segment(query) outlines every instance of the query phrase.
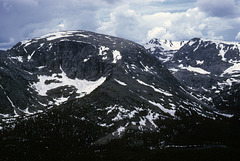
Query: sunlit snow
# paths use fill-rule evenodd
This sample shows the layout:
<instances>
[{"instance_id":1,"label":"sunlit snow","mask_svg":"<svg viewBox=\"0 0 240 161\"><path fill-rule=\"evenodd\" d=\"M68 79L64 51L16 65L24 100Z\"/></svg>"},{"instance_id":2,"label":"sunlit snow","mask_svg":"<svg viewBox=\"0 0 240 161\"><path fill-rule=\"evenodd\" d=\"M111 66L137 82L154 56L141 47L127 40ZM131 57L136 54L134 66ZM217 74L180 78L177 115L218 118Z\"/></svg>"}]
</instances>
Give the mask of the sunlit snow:
<instances>
[{"instance_id":1,"label":"sunlit snow","mask_svg":"<svg viewBox=\"0 0 240 161\"><path fill-rule=\"evenodd\" d=\"M81 80L77 78L73 79L68 78L65 72L61 69L62 72L57 74L55 73L50 76L44 75L39 75L38 78L39 81L35 83L34 83L30 86L35 89L41 96L47 96L47 92L50 90L55 89L59 87L66 86L73 86L77 89L77 93L80 94L79 98L85 95L90 93L103 83L106 79L106 77L103 77L95 81ZM59 103L67 99L65 98L60 98L57 100L55 100ZM45 82L48 81L52 81L51 83L47 84Z\"/></svg>"},{"instance_id":2,"label":"sunlit snow","mask_svg":"<svg viewBox=\"0 0 240 161\"><path fill-rule=\"evenodd\" d=\"M156 88L152 85L150 85L142 81L137 79L138 83L139 83L146 86L150 87L156 92L163 94L167 96L174 96L170 93L168 93L168 92L161 89L158 89Z\"/></svg>"},{"instance_id":3,"label":"sunlit snow","mask_svg":"<svg viewBox=\"0 0 240 161\"><path fill-rule=\"evenodd\" d=\"M100 46L99 49L99 55L101 56L106 55L108 50L109 50L109 48L104 46Z\"/></svg>"},{"instance_id":4,"label":"sunlit snow","mask_svg":"<svg viewBox=\"0 0 240 161\"><path fill-rule=\"evenodd\" d=\"M204 60L200 61L201 60L196 60L197 65L202 65L204 62Z\"/></svg>"},{"instance_id":5,"label":"sunlit snow","mask_svg":"<svg viewBox=\"0 0 240 161\"><path fill-rule=\"evenodd\" d=\"M114 79L116 82L123 86L127 86L127 84L119 80L115 79Z\"/></svg>"},{"instance_id":6,"label":"sunlit snow","mask_svg":"<svg viewBox=\"0 0 240 161\"><path fill-rule=\"evenodd\" d=\"M240 71L240 63L235 63L237 64L234 64L230 67L225 70L221 76L223 76L225 74L230 74L239 73Z\"/></svg>"},{"instance_id":7,"label":"sunlit snow","mask_svg":"<svg viewBox=\"0 0 240 161\"><path fill-rule=\"evenodd\" d=\"M156 47L160 47L165 51L174 50L178 50L187 42L181 41L173 41L156 39L152 39L151 41L150 39L150 42L143 46L147 49L151 49L149 50L154 51ZM154 41L157 41L159 44L154 43Z\"/></svg>"},{"instance_id":8,"label":"sunlit snow","mask_svg":"<svg viewBox=\"0 0 240 161\"><path fill-rule=\"evenodd\" d=\"M119 51L115 50L114 49L112 53L113 55L113 62L111 63L118 63L116 62L122 58L122 56Z\"/></svg>"},{"instance_id":9,"label":"sunlit snow","mask_svg":"<svg viewBox=\"0 0 240 161\"><path fill-rule=\"evenodd\" d=\"M215 111L216 114L226 117L231 118L235 115L232 114L221 113L216 111Z\"/></svg>"},{"instance_id":10,"label":"sunlit snow","mask_svg":"<svg viewBox=\"0 0 240 161\"><path fill-rule=\"evenodd\" d=\"M198 67L194 67L190 66L184 67L183 64L181 64L178 66L182 69L185 69L192 72L203 74L209 74L211 73L207 71Z\"/></svg>"},{"instance_id":11,"label":"sunlit snow","mask_svg":"<svg viewBox=\"0 0 240 161\"><path fill-rule=\"evenodd\" d=\"M155 106L159 107L160 109L161 110L165 113L167 113L171 115L171 116L175 116L175 114L176 110L174 109L167 109L165 108L159 103L154 102L149 100L149 104L150 103Z\"/></svg>"},{"instance_id":12,"label":"sunlit snow","mask_svg":"<svg viewBox=\"0 0 240 161\"><path fill-rule=\"evenodd\" d=\"M23 57L21 56L17 56L15 57L11 57L11 59L15 59L20 62L22 63L23 61Z\"/></svg>"},{"instance_id":13,"label":"sunlit snow","mask_svg":"<svg viewBox=\"0 0 240 161\"><path fill-rule=\"evenodd\" d=\"M224 45L223 44L219 44L219 48L220 48L218 56L221 56L222 57L222 61L226 61L225 55L227 51L227 50L222 49L224 48Z\"/></svg>"}]
</instances>

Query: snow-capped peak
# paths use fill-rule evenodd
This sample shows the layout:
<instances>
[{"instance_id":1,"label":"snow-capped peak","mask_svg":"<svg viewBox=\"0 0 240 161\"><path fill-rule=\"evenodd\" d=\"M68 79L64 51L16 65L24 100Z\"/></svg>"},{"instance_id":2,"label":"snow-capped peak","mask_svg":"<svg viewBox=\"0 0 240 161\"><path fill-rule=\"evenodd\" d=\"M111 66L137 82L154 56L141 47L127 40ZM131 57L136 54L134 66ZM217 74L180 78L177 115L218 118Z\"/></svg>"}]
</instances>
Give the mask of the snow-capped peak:
<instances>
[{"instance_id":1,"label":"snow-capped peak","mask_svg":"<svg viewBox=\"0 0 240 161\"><path fill-rule=\"evenodd\" d=\"M178 50L187 42L185 41L179 41L165 40L167 39L163 40L156 38L151 39L146 45L143 46L147 49L151 49L152 52L156 47L157 49L157 47L162 49L162 51L165 51Z\"/></svg>"},{"instance_id":2,"label":"snow-capped peak","mask_svg":"<svg viewBox=\"0 0 240 161\"><path fill-rule=\"evenodd\" d=\"M240 51L240 42L227 41L219 40L215 40L203 38L194 38L190 40L187 43L189 46L196 45L199 47L202 44L204 44L205 48L207 45L214 44L216 45L216 49L223 50L221 49L225 46L229 46L228 50L229 49L233 50L238 49L236 50Z\"/></svg>"},{"instance_id":3,"label":"snow-capped peak","mask_svg":"<svg viewBox=\"0 0 240 161\"><path fill-rule=\"evenodd\" d=\"M84 31L76 30L77 31L72 30L74 31L61 31L47 34L38 38L33 39L29 40L22 41L21 44L23 44L25 47L29 45L34 41L36 41L40 39L47 39L47 41L50 41L61 38L65 38L73 36L78 36L86 38L90 37L89 36L84 34L83 35Z\"/></svg>"}]
</instances>

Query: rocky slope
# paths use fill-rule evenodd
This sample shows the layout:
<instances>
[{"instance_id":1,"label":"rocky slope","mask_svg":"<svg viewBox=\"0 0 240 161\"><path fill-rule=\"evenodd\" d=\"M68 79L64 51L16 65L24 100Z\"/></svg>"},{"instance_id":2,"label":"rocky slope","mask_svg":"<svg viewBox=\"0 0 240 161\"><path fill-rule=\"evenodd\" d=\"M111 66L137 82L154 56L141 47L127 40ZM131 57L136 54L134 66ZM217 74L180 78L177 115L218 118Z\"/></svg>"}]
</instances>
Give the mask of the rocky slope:
<instances>
[{"instance_id":1,"label":"rocky slope","mask_svg":"<svg viewBox=\"0 0 240 161\"><path fill-rule=\"evenodd\" d=\"M196 38L194 38L183 45L179 50L172 52L167 49L163 50L165 53L168 52L172 53L171 57L168 57L168 61L162 61L167 68L171 71L175 78L183 84L188 87L189 90L195 94L195 96L212 106L221 109L238 112L239 115L239 102L236 96L239 92L237 88L239 84L240 80L239 74L240 70L239 66L240 58L240 44L236 42L230 42L218 41ZM155 55L166 55L162 53L164 52L159 52L153 48L150 52ZM152 46L159 46L158 43L152 43ZM150 45L146 45L147 48Z\"/></svg>"}]
</instances>

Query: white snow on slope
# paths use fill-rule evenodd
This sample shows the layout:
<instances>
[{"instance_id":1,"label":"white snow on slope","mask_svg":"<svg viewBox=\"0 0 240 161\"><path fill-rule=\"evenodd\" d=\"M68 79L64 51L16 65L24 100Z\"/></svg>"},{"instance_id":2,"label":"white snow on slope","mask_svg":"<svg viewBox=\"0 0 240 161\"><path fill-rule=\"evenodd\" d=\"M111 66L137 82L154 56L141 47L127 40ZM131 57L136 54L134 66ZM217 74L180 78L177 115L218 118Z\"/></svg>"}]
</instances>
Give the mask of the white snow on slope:
<instances>
[{"instance_id":1,"label":"white snow on slope","mask_svg":"<svg viewBox=\"0 0 240 161\"><path fill-rule=\"evenodd\" d=\"M117 130L118 135L120 136L122 132L126 131L125 130L125 127L120 126Z\"/></svg>"},{"instance_id":2,"label":"white snow on slope","mask_svg":"<svg viewBox=\"0 0 240 161\"><path fill-rule=\"evenodd\" d=\"M29 54L27 58L29 62L30 58L31 59L35 52L34 50L30 56Z\"/></svg>"},{"instance_id":3,"label":"white snow on slope","mask_svg":"<svg viewBox=\"0 0 240 161\"><path fill-rule=\"evenodd\" d=\"M139 83L146 86L150 87L156 92L163 94L167 96L174 96L170 93L168 93L168 92L161 89L158 89L156 88L152 85L150 85L142 81L137 79L138 83Z\"/></svg>"},{"instance_id":4,"label":"white snow on slope","mask_svg":"<svg viewBox=\"0 0 240 161\"><path fill-rule=\"evenodd\" d=\"M235 41L234 43L234 41L230 41L218 40L203 38L201 38L200 41L204 42L208 42L212 44L214 44L212 43L216 44L216 48L218 49L219 45L223 44L230 45L234 45L233 48L238 49L236 48L240 49L240 43ZM192 42L195 43L195 41Z\"/></svg>"},{"instance_id":5,"label":"white snow on slope","mask_svg":"<svg viewBox=\"0 0 240 161\"><path fill-rule=\"evenodd\" d=\"M45 38L48 40L46 41L51 41L59 38L63 38L67 37L74 36L74 34L79 32L81 31L63 31L61 32L51 33L43 36L39 38ZM76 36L87 37L89 36L82 34L76 34Z\"/></svg>"},{"instance_id":6,"label":"white snow on slope","mask_svg":"<svg viewBox=\"0 0 240 161\"><path fill-rule=\"evenodd\" d=\"M151 49L149 50L153 51L156 49L154 48L158 48L160 47L165 51L175 50L179 50L186 42L182 41L174 41L155 39L153 39L149 41L150 42L146 44L143 46L147 49ZM157 45L155 42L156 40L158 43Z\"/></svg>"},{"instance_id":7,"label":"white snow on slope","mask_svg":"<svg viewBox=\"0 0 240 161\"><path fill-rule=\"evenodd\" d=\"M123 86L127 86L128 85L123 82L116 79L114 79L116 82Z\"/></svg>"},{"instance_id":8,"label":"white snow on slope","mask_svg":"<svg viewBox=\"0 0 240 161\"><path fill-rule=\"evenodd\" d=\"M225 75L226 74L231 74L240 73L240 63L235 63L237 64L234 64L230 67L225 70L221 76Z\"/></svg>"},{"instance_id":9,"label":"white snow on slope","mask_svg":"<svg viewBox=\"0 0 240 161\"><path fill-rule=\"evenodd\" d=\"M199 61L201 60L196 60L197 65L202 65L204 62L204 60Z\"/></svg>"},{"instance_id":10,"label":"white snow on slope","mask_svg":"<svg viewBox=\"0 0 240 161\"><path fill-rule=\"evenodd\" d=\"M227 51L227 50L222 49L224 48L224 45L222 44L220 44L218 45L220 49L219 50L219 54L217 55L222 57L222 61L226 61L225 55Z\"/></svg>"},{"instance_id":11,"label":"white snow on slope","mask_svg":"<svg viewBox=\"0 0 240 161\"><path fill-rule=\"evenodd\" d=\"M222 116L226 117L231 118L235 115L231 114L221 113L216 111L213 113L215 113Z\"/></svg>"},{"instance_id":12,"label":"white snow on slope","mask_svg":"<svg viewBox=\"0 0 240 161\"><path fill-rule=\"evenodd\" d=\"M99 49L99 55L101 56L106 55L108 50L109 50L109 48L104 46L100 46Z\"/></svg>"},{"instance_id":13,"label":"white snow on slope","mask_svg":"<svg viewBox=\"0 0 240 161\"><path fill-rule=\"evenodd\" d=\"M86 38L90 36L82 34L80 33L83 31L62 31L58 32L47 34L39 38L36 38L32 40L27 40L20 42L25 45L23 46L26 47L32 43L35 42L37 42L37 40L45 38L48 40L46 41L50 41L60 38L65 38L73 36L78 36Z\"/></svg>"},{"instance_id":14,"label":"white snow on slope","mask_svg":"<svg viewBox=\"0 0 240 161\"><path fill-rule=\"evenodd\" d=\"M174 109L167 109L165 108L159 103L154 102L149 100L149 104L150 103L155 106L159 107L160 109L161 110L165 113L167 113L174 117L175 115L176 110Z\"/></svg>"},{"instance_id":15,"label":"white snow on slope","mask_svg":"<svg viewBox=\"0 0 240 161\"><path fill-rule=\"evenodd\" d=\"M181 65L180 63L179 68L188 70L189 71L198 73L203 74L209 74L211 73L198 67L191 67L193 66L184 67L182 63Z\"/></svg>"},{"instance_id":16,"label":"white snow on slope","mask_svg":"<svg viewBox=\"0 0 240 161\"><path fill-rule=\"evenodd\" d=\"M118 63L116 62L122 58L122 56L119 51L115 50L114 49L112 53L113 55L113 62L111 63Z\"/></svg>"},{"instance_id":17,"label":"white snow on slope","mask_svg":"<svg viewBox=\"0 0 240 161\"><path fill-rule=\"evenodd\" d=\"M95 81L82 80L78 79L77 78L73 79L68 78L65 72L61 69L62 72L57 74L55 73L50 76L42 75L38 76L39 82L34 83L30 86L33 88L42 96L47 96L47 92L50 90L55 89L59 87L66 86L73 86L77 89L77 93L81 95L78 98L85 96L87 94L89 94L99 86L106 80L106 77L103 77ZM60 98L57 100L55 100L59 103L66 100L67 99ZM52 81L51 83L47 84L45 82L48 81Z\"/></svg>"},{"instance_id":18,"label":"white snow on slope","mask_svg":"<svg viewBox=\"0 0 240 161\"><path fill-rule=\"evenodd\" d=\"M148 111L148 116L147 114L146 119L148 119L151 124L156 128L157 128L157 126L154 122L154 120L158 119L159 118L159 114L155 113L151 112L153 111Z\"/></svg>"},{"instance_id":19,"label":"white snow on slope","mask_svg":"<svg viewBox=\"0 0 240 161\"><path fill-rule=\"evenodd\" d=\"M15 57L11 57L9 58L14 59L22 63L23 63L23 56L17 56Z\"/></svg>"}]
</instances>

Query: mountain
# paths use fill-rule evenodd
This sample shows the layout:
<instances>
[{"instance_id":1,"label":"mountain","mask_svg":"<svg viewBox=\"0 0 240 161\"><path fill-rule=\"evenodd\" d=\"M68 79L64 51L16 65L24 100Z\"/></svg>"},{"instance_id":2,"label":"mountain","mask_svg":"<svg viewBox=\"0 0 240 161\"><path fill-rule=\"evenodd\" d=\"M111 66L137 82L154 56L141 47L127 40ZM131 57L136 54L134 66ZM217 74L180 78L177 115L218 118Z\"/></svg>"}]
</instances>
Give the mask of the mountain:
<instances>
[{"instance_id":1,"label":"mountain","mask_svg":"<svg viewBox=\"0 0 240 161\"><path fill-rule=\"evenodd\" d=\"M240 105L237 97L239 94L238 88L240 80L239 74L240 70L239 66L240 62L240 44L236 42L228 42L212 40L196 38L194 38L183 45L179 50L172 52L167 49L160 52L154 48L160 45L154 45L157 43L152 43L152 50L150 50L148 43L146 46L150 52L154 55L165 55L165 53L170 52L171 57L168 57L168 61L161 61L171 72L174 76L180 83L185 85L196 97L210 105L219 109L230 111L239 115L240 109L239 110Z\"/></svg>"},{"instance_id":2,"label":"mountain","mask_svg":"<svg viewBox=\"0 0 240 161\"><path fill-rule=\"evenodd\" d=\"M1 115L0 130L0 147L3 151L2 160L79 160L79 156L84 160L112 160L134 160L147 159L142 154L147 152L149 158L154 152L165 153L182 153L189 156L182 147L197 151L201 149L215 148L220 151L227 150L235 150L238 145L240 132L238 119L234 114L213 107L196 97L186 89L185 84L181 84L161 62L155 56L148 53L144 47L131 41L119 38L86 31L64 31L46 35L42 37L20 42L9 50L0 54L0 111ZM175 52L174 56L185 46L190 43L186 43L181 49ZM174 46L169 42L164 45ZM169 155L164 158L173 157ZM165 151L164 148L171 149Z\"/></svg>"},{"instance_id":3,"label":"mountain","mask_svg":"<svg viewBox=\"0 0 240 161\"><path fill-rule=\"evenodd\" d=\"M144 46L148 51L149 52L153 55L157 57L163 63L168 61L172 58L174 53L178 51L186 42L187 41L179 41L163 40L155 38L154 38L144 45Z\"/></svg>"}]
</instances>

